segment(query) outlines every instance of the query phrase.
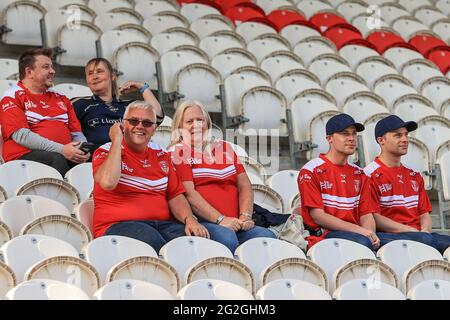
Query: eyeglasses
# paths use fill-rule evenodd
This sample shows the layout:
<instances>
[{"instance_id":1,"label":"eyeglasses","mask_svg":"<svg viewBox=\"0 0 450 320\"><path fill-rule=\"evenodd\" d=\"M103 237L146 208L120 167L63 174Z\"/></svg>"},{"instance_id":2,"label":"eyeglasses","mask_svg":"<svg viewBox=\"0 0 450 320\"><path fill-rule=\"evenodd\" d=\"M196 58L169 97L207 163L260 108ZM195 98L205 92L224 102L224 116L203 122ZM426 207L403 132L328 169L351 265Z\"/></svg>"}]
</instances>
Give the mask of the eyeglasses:
<instances>
[{"instance_id":1,"label":"eyeglasses","mask_svg":"<svg viewBox=\"0 0 450 320\"><path fill-rule=\"evenodd\" d=\"M146 128L153 127L151 126L155 125L155 122L146 119L142 120L137 119L133 118L129 119L123 119L129 122L132 126L138 126L140 122L141 124L142 122L142 126Z\"/></svg>"}]
</instances>

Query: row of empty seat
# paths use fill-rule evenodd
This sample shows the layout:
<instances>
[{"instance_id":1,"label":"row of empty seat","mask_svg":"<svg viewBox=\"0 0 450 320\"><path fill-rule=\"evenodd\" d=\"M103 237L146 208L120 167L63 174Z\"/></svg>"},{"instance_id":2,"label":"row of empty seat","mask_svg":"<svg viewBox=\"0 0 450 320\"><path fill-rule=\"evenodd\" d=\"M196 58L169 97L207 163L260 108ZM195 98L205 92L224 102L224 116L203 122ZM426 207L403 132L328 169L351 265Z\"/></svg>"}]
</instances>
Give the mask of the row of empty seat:
<instances>
[{"instance_id":1,"label":"row of empty seat","mask_svg":"<svg viewBox=\"0 0 450 320\"><path fill-rule=\"evenodd\" d=\"M273 299L279 294L278 299L330 299L332 294L335 299L405 299L406 295L413 299L420 293L427 299L448 299L448 282L450 278L450 264L433 248L411 241L394 241L379 249L376 258L372 251L358 244L340 239L329 239L321 241L308 251L308 259L298 247L280 240L263 238L252 239L239 246L234 255L224 246L211 240L195 237L181 237L168 242L161 250L158 255L151 247L137 240L118 236L106 236L93 240L83 248L81 257L76 249L64 241L44 235L25 235L11 240L0 248L5 263L1 263L1 295L10 298L28 286L33 287L40 281L44 283L41 289L46 288L45 279L69 283L80 288L88 298L132 298L132 292L125 290L140 286L144 299L161 297L195 299L251 299L255 296L261 299ZM152 287L146 288L145 283L156 285L158 289L151 295ZM237 294L220 293L222 290L231 290ZM362 290L366 293L358 297ZM449 249L445 254L448 260ZM34 297L42 298L42 294Z\"/></svg>"}]
</instances>

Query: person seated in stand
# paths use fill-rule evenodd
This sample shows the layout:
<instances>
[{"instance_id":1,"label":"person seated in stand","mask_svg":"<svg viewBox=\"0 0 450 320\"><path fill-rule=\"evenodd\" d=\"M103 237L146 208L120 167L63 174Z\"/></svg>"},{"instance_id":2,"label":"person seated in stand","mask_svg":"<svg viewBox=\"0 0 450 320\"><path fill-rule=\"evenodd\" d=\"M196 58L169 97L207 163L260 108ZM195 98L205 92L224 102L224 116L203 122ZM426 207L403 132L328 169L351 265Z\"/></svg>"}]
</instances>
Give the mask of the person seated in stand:
<instances>
[{"instance_id":1,"label":"person seated in stand","mask_svg":"<svg viewBox=\"0 0 450 320\"><path fill-rule=\"evenodd\" d=\"M357 132L364 131L364 125L356 123L352 117L343 113L331 117L326 124L326 138L330 147L328 152L306 163L299 172L298 183L301 200L301 208L304 225L311 235L320 239L329 238L340 238L356 242L373 250L379 247L380 241L375 232L374 209L370 202L370 191L368 178L360 167L349 162L348 158L356 151Z\"/></svg>"},{"instance_id":2,"label":"person seated in stand","mask_svg":"<svg viewBox=\"0 0 450 320\"><path fill-rule=\"evenodd\" d=\"M77 117L81 124L82 130L88 141L94 144L93 150L106 143L109 142L109 129L115 123L119 123L123 117L126 107L135 100L124 100L120 99L120 94L124 94L136 91L139 91L142 95L143 100L151 104L155 108L157 119L157 126L162 123L164 116L164 112L162 108L152 92L148 84L135 81L128 81L118 88L116 75L111 64L107 59L101 58L93 58L86 64L85 71L86 83L94 95L87 97L81 97L73 98L72 101Z\"/></svg>"},{"instance_id":3,"label":"person seated in stand","mask_svg":"<svg viewBox=\"0 0 450 320\"><path fill-rule=\"evenodd\" d=\"M67 97L53 91L52 89L55 72L53 68L51 57L52 52L48 49L28 49L19 58L19 82L3 94L0 104L0 122L3 141L2 155L5 162L18 159L36 161L53 167L63 176L72 167L89 159L90 155L79 148L82 142L86 142L86 138L81 131L81 126L76 116L72 105Z\"/></svg>"},{"instance_id":4,"label":"person seated in stand","mask_svg":"<svg viewBox=\"0 0 450 320\"><path fill-rule=\"evenodd\" d=\"M243 166L239 161L230 144L223 141L211 141L210 136L212 125L211 118L203 105L197 101L185 101L177 108L173 118L171 143L169 147L177 174L186 191L186 197L199 221L208 229L211 238L225 245L233 252L239 245L247 240L258 237L276 238L274 233L265 228L256 226L252 219L253 207L253 192L251 184Z\"/></svg>"},{"instance_id":5,"label":"person seated in stand","mask_svg":"<svg viewBox=\"0 0 450 320\"><path fill-rule=\"evenodd\" d=\"M382 245L394 240L411 240L424 243L433 247L442 253L450 246L450 236L439 234L432 231L432 221L429 213L433 210L424 186L424 180L420 173L401 164L401 157L407 154L409 141L408 133L417 129L417 123L413 121L404 122L399 116L391 115L380 120L375 126L375 138L381 149L380 155L364 169L372 184L373 195L371 201L377 205L378 209L374 216L379 237Z\"/></svg>"},{"instance_id":6,"label":"person seated in stand","mask_svg":"<svg viewBox=\"0 0 450 320\"><path fill-rule=\"evenodd\" d=\"M111 235L126 236L140 240L152 246L156 252L167 242L179 236L188 235L204 237L209 237L208 230L197 222L184 195L185 191L175 172L168 153L150 140L156 129L156 115L151 105L141 101L135 101L129 105L125 112L123 122L112 125L109 134L111 141L99 147L95 152L93 158L94 190L94 201L95 205L93 222L94 226L94 236Z\"/></svg>"}]
</instances>

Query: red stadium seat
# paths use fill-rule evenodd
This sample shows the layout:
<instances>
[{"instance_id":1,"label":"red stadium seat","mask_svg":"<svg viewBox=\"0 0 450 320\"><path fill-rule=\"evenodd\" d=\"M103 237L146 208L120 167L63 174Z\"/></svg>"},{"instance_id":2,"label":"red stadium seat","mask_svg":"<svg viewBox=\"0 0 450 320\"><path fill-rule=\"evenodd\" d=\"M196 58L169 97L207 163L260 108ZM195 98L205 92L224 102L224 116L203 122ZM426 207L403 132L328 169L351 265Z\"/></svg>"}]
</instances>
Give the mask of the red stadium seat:
<instances>
[{"instance_id":1,"label":"red stadium seat","mask_svg":"<svg viewBox=\"0 0 450 320\"><path fill-rule=\"evenodd\" d=\"M221 7L223 11L224 12L225 12L229 9L235 6L243 4L243 5L252 6L257 10L261 9L258 6L250 0L215 0L215 3Z\"/></svg>"},{"instance_id":2,"label":"red stadium seat","mask_svg":"<svg viewBox=\"0 0 450 320\"><path fill-rule=\"evenodd\" d=\"M327 29L328 30L324 32L324 36L330 39L336 46L338 50L343 47L347 45L354 44L362 45L370 48L374 48L373 45L363 38L360 32L356 28L349 24L339 24Z\"/></svg>"},{"instance_id":3,"label":"red stadium seat","mask_svg":"<svg viewBox=\"0 0 450 320\"><path fill-rule=\"evenodd\" d=\"M378 54L383 54L387 50L393 47L404 47L409 49L416 50L412 45L404 41L400 36L390 32L382 31L377 31L370 34L367 39L376 49L380 53Z\"/></svg>"},{"instance_id":4,"label":"red stadium seat","mask_svg":"<svg viewBox=\"0 0 450 320\"><path fill-rule=\"evenodd\" d=\"M410 39L409 43L414 46L417 50L419 52L425 57L429 54L428 53L435 49L448 47L447 46L446 42L440 39L430 35L424 35L426 34L422 35L417 35Z\"/></svg>"},{"instance_id":5,"label":"red stadium seat","mask_svg":"<svg viewBox=\"0 0 450 320\"><path fill-rule=\"evenodd\" d=\"M343 18L335 14L326 12L321 12L323 13L318 13L312 16L309 20L312 23L317 27L318 27L321 33L323 33L328 29L339 24L347 24L348 22Z\"/></svg>"},{"instance_id":6,"label":"red stadium seat","mask_svg":"<svg viewBox=\"0 0 450 320\"><path fill-rule=\"evenodd\" d=\"M230 8L226 11L225 15L232 21L236 23L237 21L241 22L250 21L254 21L254 19L259 18L265 18L265 14L263 10L261 8L257 9L252 5L248 5L244 3Z\"/></svg>"},{"instance_id":7,"label":"red stadium seat","mask_svg":"<svg viewBox=\"0 0 450 320\"><path fill-rule=\"evenodd\" d=\"M216 9L222 13L223 15L224 13L222 7L215 2L211 0L177 0L177 2L181 5L186 4L197 3L207 5L212 7Z\"/></svg>"},{"instance_id":8,"label":"red stadium seat","mask_svg":"<svg viewBox=\"0 0 450 320\"><path fill-rule=\"evenodd\" d=\"M297 12L292 10L274 10L266 17L277 26L277 30L279 31L284 27L288 25L295 24L303 24L307 21L305 17Z\"/></svg>"},{"instance_id":9,"label":"red stadium seat","mask_svg":"<svg viewBox=\"0 0 450 320\"><path fill-rule=\"evenodd\" d=\"M436 64L439 68L443 74L445 74L450 71L450 48L448 45L447 47L434 50L430 51L427 57L430 60Z\"/></svg>"}]
</instances>

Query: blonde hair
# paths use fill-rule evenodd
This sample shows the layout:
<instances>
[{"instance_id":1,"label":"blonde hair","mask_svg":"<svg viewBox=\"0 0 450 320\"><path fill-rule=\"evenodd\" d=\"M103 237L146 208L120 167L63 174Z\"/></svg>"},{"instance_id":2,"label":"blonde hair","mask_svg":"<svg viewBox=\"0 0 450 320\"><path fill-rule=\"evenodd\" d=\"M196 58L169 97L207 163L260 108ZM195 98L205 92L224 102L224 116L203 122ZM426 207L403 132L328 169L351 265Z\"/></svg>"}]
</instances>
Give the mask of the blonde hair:
<instances>
[{"instance_id":1,"label":"blonde hair","mask_svg":"<svg viewBox=\"0 0 450 320\"><path fill-rule=\"evenodd\" d=\"M153 107L150 103L143 101L134 101L127 106L123 116L123 120L127 118L129 113L134 109L138 109L147 110L151 112L156 120L156 114Z\"/></svg>"}]
</instances>

